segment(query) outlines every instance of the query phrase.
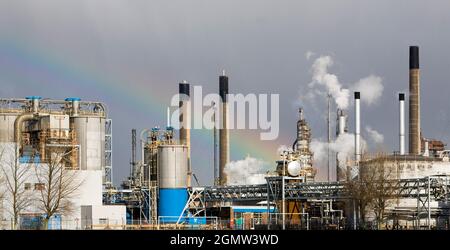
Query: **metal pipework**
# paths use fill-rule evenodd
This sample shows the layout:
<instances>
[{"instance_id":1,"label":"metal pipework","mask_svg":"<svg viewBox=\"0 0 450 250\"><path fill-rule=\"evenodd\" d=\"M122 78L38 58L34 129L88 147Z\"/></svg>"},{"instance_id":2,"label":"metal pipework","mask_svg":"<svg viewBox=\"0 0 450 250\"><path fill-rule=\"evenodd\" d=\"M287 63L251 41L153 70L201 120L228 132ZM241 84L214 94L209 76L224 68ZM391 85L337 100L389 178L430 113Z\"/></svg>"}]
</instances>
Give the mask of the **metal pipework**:
<instances>
[{"instance_id":1,"label":"metal pipework","mask_svg":"<svg viewBox=\"0 0 450 250\"><path fill-rule=\"evenodd\" d=\"M14 123L14 140L16 143L20 143L21 141L22 130L22 126L23 122L36 119L37 117L32 113L26 113L17 117Z\"/></svg>"},{"instance_id":2,"label":"metal pipework","mask_svg":"<svg viewBox=\"0 0 450 250\"><path fill-rule=\"evenodd\" d=\"M19 154L20 144L22 140L22 124L26 121L38 119L40 117L44 116L44 114L38 114L40 113L35 114L31 113L24 113L16 118L14 124L14 141L16 144L17 145L16 149L16 155L18 159Z\"/></svg>"},{"instance_id":3,"label":"metal pipework","mask_svg":"<svg viewBox=\"0 0 450 250\"><path fill-rule=\"evenodd\" d=\"M228 102L227 98L228 92L228 76L225 75L225 71L219 78L219 94L221 98L221 110L222 114L221 125L219 129L219 173L220 185L226 185L227 181L227 177L225 171L225 165L229 162L230 158L229 153L229 148L228 113Z\"/></svg>"},{"instance_id":4,"label":"metal pipework","mask_svg":"<svg viewBox=\"0 0 450 250\"><path fill-rule=\"evenodd\" d=\"M40 99L34 102L35 107L40 107L38 106L44 107L40 109L41 112L50 113L54 111L59 113L62 109L66 107L67 102L68 101L64 100ZM12 107L16 107L17 111L18 109L19 111L15 113L23 113L19 109L23 106L29 105L31 99L32 101L32 96L25 98L0 98L0 109L5 110L9 109ZM107 108L105 104L100 102L84 101L78 101L78 111L91 107L95 107L93 108L96 109L96 112L102 112L106 119L107 113ZM31 111L33 108L33 101L32 106ZM56 107L53 105L59 105ZM33 96L36 98L38 96Z\"/></svg>"},{"instance_id":5,"label":"metal pipework","mask_svg":"<svg viewBox=\"0 0 450 250\"><path fill-rule=\"evenodd\" d=\"M182 83L179 83L179 96L180 94L179 108L181 112L179 119L180 123L180 128L179 132L180 144L187 146L188 168L188 176L187 183L188 187L191 187L191 173L192 175L190 160L190 127L191 121L190 106L191 108L190 99L190 86L188 82L184 80Z\"/></svg>"},{"instance_id":6,"label":"metal pipework","mask_svg":"<svg viewBox=\"0 0 450 250\"><path fill-rule=\"evenodd\" d=\"M40 100L43 99L39 96L29 96L25 98L26 100L30 101L31 105L31 112L33 113L37 113L39 112L40 104Z\"/></svg>"},{"instance_id":7,"label":"metal pipework","mask_svg":"<svg viewBox=\"0 0 450 250\"><path fill-rule=\"evenodd\" d=\"M421 152L420 129L420 80L419 57L419 46L410 46L409 49L409 113L409 154L419 155Z\"/></svg>"},{"instance_id":8,"label":"metal pipework","mask_svg":"<svg viewBox=\"0 0 450 250\"><path fill-rule=\"evenodd\" d=\"M71 97L73 98L67 98L64 100L71 103L71 116L78 116L79 112L79 108L81 99L76 97Z\"/></svg>"},{"instance_id":9,"label":"metal pipework","mask_svg":"<svg viewBox=\"0 0 450 250\"><path fill-rule=\"evenodd\" d=\"M405 95L404 93L400 93L399 96L399 151L400 155L405 155L405 126L404 109Z\"/></svg>"},{"instance_id":10,"label":"metal pipework","mask_svg":"<svg viewBox=\"0 0 450 250\"><path fill-rule=\"evenodd\" d=\"M355 158L356 162L359 162L361 158L360 139L360 92L354 92L355 104Z\"/></svg>"}]
</instances>

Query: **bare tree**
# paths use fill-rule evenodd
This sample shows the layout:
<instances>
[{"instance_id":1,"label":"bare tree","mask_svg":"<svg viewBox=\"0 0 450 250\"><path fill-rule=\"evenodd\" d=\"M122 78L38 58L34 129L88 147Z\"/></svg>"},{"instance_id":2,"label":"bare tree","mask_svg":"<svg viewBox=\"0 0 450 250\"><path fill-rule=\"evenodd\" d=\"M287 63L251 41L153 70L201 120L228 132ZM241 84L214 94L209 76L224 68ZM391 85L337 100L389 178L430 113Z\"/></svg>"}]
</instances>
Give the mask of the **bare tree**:
<instances>
[{"instance_id":1,"label":"bare tree","mask_svg":"<svg viewBox=\"0 0 450 250\"><path fill-rule=\"evenodd\" d=\"M375 215L378 229L381 229L381 225L384 223L386 218L385 213L386 208L392 204L398 196L396 192L396 187L398 182L395 178L394 173L395 172L393 167L386 166L384 163L386 162L387 158L383 156L377 158L373 160L372 164L368 167L375 180L373 184L373 198L371 206Z\"/></svg>"},{"instance_id":2,"label":"bare tree","mask_svg":"<svg viewBox=\"0 0 450 250\"><path fill-rule=\"evenodd\" d=\"M7 204L7 211L12 215L12 229L17 229L21 212L29 206L32 202L32 195L25 187L25 183L30 175L30 164L23 164L19 162L19 158L17 152L17 144L6 144L2 146L0 158L0 163L6 188L3 197Z\"/></svg>"},{"instance_id":3,"label":"bare tree","mask_svg":"<svg viewBox=\"0 0 450 250\"><path fill-rule=\"evenodd\" d=\"M63 151L51 152L49 159L47 159L47 163L36 169L36 176L40 185L39 189L38 207L44 214L43 228L47 229L50 218L56 214L64 215L68 215L72 213L74 208L73 202L71 200L76 197L77 193L76 192L82 184L83 181L78 178L79 171L71 169L67 167L70 160L68 156L72 152Z\"/></svg>"},{"instance_id":4,"label":"bare tree","mask_svg":"<svg viewBox=\"0 0 450 250\"><path fill-rule=\"evenodd\" d=\"M376 225L379 230L386 218L385 213L386 208L396 199L396 187L397 181L394 175L394 169L384 164L388 160L386 156L382 155L379 155L371 159L363 160L359 168L359 173L358 177L347 181L345 185L348 196L356 203L357 207L359 226L360 228L365 229L367 225L367 214L371 208L375 215Z\"/></svg>"},{"instance_id":5,"label":"bare tree","mask_svg":"<svg viewBox=\"0 0 450 250\"><path fill-rule=\"evenodd\" d=\"M366 228L366 215L367 209L370 205L373 199L373 193L374 188L372 176L370 175L361 175L355 178L349 180L345 184L345 190L347 191L347 195L354 204L354 209L353 213L357 213L357 221L354 221L354 223L358 223L359 228L364 229Z\"/></svg>"}]
</instances>

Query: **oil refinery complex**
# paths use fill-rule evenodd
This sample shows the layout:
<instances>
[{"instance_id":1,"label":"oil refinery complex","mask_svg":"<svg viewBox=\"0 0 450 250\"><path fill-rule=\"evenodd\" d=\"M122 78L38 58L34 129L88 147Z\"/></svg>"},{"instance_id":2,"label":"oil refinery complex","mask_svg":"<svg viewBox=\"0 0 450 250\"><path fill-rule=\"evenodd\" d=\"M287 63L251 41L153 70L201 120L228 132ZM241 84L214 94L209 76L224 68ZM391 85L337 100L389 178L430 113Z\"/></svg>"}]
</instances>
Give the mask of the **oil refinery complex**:
<instances>
[{"instance_id":1,"label":"oil refinery complex","mask_svg":"<svg viewBox=\"0 0 450 250\"><path fill-rule=\"evenodd\" d=\"M228 185L225 167L230 160L230 141L228 125L228 100L229 82L225 73L219 76L220 114L221 125L217 134L214 128L214 163L210 170L215 172L214 186L194 185L196 178L191 165L191 139L189 125L177 130L168 123L164 129L157 127L141 131L131 130L131 159L130 176L118 187L112 186L112 122L104 103L85 101L75 97L58 100L44 99L38 96L30 96L23 99L0 99L0 134L2 177L0 208L1 229L33 229L45 227L51 229L321 229L450 229L450 152L441 141L424 137L420 124L420 89L419 48L411 45L409 63L409 120L405 121L405 93L398 95L398 123L399 145L393 154L364 152L361 145L360 92L354 92L354 131L349 131L347 122L349 114L343 110L336 110L336 138L345 134L354 135L354 154L343 158L337 154L328 159L328 182L316 182L317 169L311 147L312 131L301 107L298 113L297 132L291 149L285 150L265 177L266 183L257 185ZM190 84L183 80L179 85L181 117L180 124L190 124ZM26 206L20 208L20 215L9 212L13 198L11 181L23 176L18 189ZM406 150L405 126L408 130L409 151Z\"/></svg>"}]
</instances>

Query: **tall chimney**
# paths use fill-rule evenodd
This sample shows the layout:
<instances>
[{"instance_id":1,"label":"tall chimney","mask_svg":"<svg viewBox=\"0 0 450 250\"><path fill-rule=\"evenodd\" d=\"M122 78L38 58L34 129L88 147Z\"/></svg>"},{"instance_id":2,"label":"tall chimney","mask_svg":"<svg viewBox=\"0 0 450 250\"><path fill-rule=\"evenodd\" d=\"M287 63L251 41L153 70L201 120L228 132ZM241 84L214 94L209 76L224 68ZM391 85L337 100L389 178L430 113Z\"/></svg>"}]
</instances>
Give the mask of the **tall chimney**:
<instances>
[{"instance_id":1,"label":"tall chimney","mask_svg":"<svg viewBox=\"0 0 450 250\"><path fill-rule=\"evenodd\" d=\"M133 181L134 181L136 173L136 164L137 166L136 159L136 129L132 129L132 146L131 163L131 169L130 174Z\"/></svg>"},{"instance_id":2,"label":"tall chimney","mask_svg":"<svg viewBox=\"0 0 450 250\"><path fill-rule=\"evenodd\" d=\"M409 153L415 155L419 155L421 150L420 133L420 80L419 57L419 46L410 46L409 51L410 55L409 62Z\"/></svg>"},{"instance_id":3,"label":"tall chimney","mask_svg":"<svg viewBox=\"0 0 450 250\"><path fill-rule=\"evenodd\" d=\"M188 82L184 80L182 83L179 83L179 91L180 97L179 108L181 112L180 117L180 128L179 132L180 144L187 145L188 157L188 167L187 186L191 188L191 176L192 174L190 156L190 129L191 121L190 106L191 108L190 99L190 86Z\"/></svg>"},{"instance_id":4,"label":"tall chimney","mask_svg":"<svg viewBox=\"0 0 450 250\"><path fill-rule=\"evenodd\" d=\"M220 185L226 185L227 181L227 177L224 171L226 165L229 161L230 157L229 152L229 144L228 121L228 102L227 98L228 92L228 78L225 74L225 71L219 78L219 92L221 99L221 115L222 113L221 125L219 131L219 173Z\"/></svg>"},{"instance_id":5,"label":"tall chimney","mask_svg":"<svg viewBox=\"0 0 450 250\"><path fill-rule=\"evenodd\" d=\"M399 151L400 155L404 155L405 153L405 121L404 108L405 94L400 92L399 97L399 142Z\"/></svg>"},{"instance_id":6,"label":"tall chimney","mask_svg":"<svg viewBox=\"0 0 450 250\"><path fill-rule=\"evenodd\" d=\"M355 161L358 162L359 162L361 158L360 139L360 92L354 92L355 104Z\"/></svg>"}]
</instances>

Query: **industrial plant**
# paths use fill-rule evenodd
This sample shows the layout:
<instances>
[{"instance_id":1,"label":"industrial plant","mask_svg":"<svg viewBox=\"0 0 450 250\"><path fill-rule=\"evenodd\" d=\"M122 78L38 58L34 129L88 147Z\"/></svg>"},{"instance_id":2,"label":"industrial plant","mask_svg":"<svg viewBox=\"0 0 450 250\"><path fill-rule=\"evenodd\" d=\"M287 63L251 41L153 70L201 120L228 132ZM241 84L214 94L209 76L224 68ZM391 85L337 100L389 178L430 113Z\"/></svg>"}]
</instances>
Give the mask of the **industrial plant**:
<instances>
[{"instance_id":1,"label":"industrial plant","mask_svg":"<svg viewBox=\"0 0 450 250\"><path fill-rule=\"evenodd\" d=\"M179 83L179 104L181 129L175 129L170 122L169 111L166 125L140 131L131 130L131 151L130 174L118 187L112 184L113 124L104 103L72 97L61 100L44 99L38 96L0 100L1 185L0 216L2 229L150 229L154 230L177 229L269 229L327 230L390 229L450 229L450 152L442 141L425 137L426 131L421 130L419 46L409 47L409 93L398 93L398 132L398 148L393 152L369 152L362 147L361 124L365 123L361 116L361 92L353 92L354 113L337 108L335 118L328 107L328 145L332 137L330 121L336 120L336 137L350 135L354 137L354 153L345 156L328 152L326 181L318 181L316 177L321 169L317 168L315 155L311 147L312 129L302 106L298 109L297 131L292 133L292 145L278 154L279 158L265 175L265 183L253 185L229 185L229 177L225 169L230 160L230 149L234 142L230 140L228 94L233 87L224 71L218 78L220 100L216 107L221 127L213 130L214 162L209 168L214 174L213 186L199 185L191 163L191 134L190 85L186 80ZM354 131L350 131L347 120L350 115L354 116ZM409 104L409 117L406 121L405 101ZM406 126L409 132L406 143Z\"/></svg>"}]
</instances>

